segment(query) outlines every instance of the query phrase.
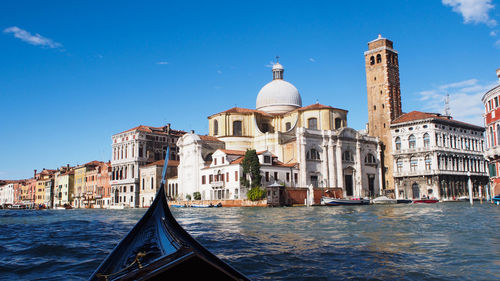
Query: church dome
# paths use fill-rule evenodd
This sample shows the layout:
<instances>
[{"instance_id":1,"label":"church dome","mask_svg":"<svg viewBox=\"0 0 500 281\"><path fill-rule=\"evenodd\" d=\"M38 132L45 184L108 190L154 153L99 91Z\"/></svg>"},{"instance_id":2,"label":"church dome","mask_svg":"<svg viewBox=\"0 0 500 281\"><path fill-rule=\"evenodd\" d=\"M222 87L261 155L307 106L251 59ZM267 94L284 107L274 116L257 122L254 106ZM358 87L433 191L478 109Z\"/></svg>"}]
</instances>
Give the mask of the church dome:
<instances>
[{"instance_id":1,"label":"church dome","mask_svg":"<svg viewBox=\"0 0 500 281\"><path fill-rule=\"evenodd\" d=\"M273 80L264 86L260 91L257 97L256 105L256 109L269 113L284 113L293 110L302 106L302 100L297 88L290 83L283 80L284 67L278 62L272 66Z\"/></svg>"}]
</instances>

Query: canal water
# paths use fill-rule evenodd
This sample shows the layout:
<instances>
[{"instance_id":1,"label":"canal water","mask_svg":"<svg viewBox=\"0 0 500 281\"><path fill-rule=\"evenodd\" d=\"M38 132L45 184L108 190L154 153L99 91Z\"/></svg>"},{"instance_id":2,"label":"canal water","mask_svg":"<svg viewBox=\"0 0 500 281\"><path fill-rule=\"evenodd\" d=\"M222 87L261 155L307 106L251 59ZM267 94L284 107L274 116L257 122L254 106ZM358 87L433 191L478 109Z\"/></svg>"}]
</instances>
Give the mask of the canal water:
<instances>
[{"instance_id":1,"label":"canal water","mask_svg":"<svg viewBox=\"0 0 500 281\"><path fill-rule=\"evenodd\" d=\"M473 207L462 203L421 204L382 206L378 205L360 206L260 208L212 208L208 209L188 208L172 210L179 223L208 249L253 280L341 280L345 279L366 280L500 280L500 207L490 204L476 202ZM85 280L144 213L144 209L128 210L50 210L40 211L18 210L0 210L0 280Z\"/></svg>"}]
</instances>

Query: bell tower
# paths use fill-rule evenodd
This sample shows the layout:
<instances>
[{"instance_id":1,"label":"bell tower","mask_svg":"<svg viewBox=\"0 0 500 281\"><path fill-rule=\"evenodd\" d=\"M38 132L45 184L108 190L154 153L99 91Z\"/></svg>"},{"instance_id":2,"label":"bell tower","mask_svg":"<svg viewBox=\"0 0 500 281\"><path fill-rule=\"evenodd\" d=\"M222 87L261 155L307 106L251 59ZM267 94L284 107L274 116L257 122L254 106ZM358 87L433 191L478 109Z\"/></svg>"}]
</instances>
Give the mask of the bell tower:
<instances>
[{"instance_id":1,"label":"bell tower","mask_svg":"<svg viewBox=\"0 0 500 281\"><path fill-rule=\"evenodd\" d=\"M382 161L383 177L383 188L389 190L394 190L394 184L393 173L394 163L392 153L392 139L390 129L390 125L392 121L402 115L398 57L397 51L393 49L393 42L379 35L378 38L368 43L368 51L364 52L367 85L368 107L368 116L369 120L368 127L368 134L379 138L382 142L382 153L381 157Z\"/></svg>"}]
</instances>

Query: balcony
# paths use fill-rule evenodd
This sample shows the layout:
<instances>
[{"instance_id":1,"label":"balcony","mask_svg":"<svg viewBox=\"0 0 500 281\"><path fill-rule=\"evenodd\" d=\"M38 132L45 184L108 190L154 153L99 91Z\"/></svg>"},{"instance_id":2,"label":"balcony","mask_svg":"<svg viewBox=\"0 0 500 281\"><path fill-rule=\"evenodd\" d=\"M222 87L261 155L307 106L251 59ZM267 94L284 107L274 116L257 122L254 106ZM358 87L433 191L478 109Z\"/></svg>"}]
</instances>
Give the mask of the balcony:
<instances>
[{"instance_id":1,"label":"balcony","mask_svg":"<svg viewBox=\"0 0 500 281\"><path fill-rule=\"evenodd\" d=\"M225 186L225 182L223 181L214 181L210 183L212 188L221 188Z\"/></svg>"},{"instance_id":2,"label":"balcony","mask_svg":"<svg viewBox=\"0 0 500 281\"><path fill-rule=\"evenodd\" d=\"M402 177L423 176L444 175L448 175L467 176L469 172L467 171L454 171L446 170L432 169L431 170L427 170L405 171L400 171L402 172L395 171L393 174L394 177ZM470 172L471 177L472 176L487 176L487 172Z\"/></svg>"},{"instance_id":3,"label":"balcony","mask_svg":"<svg viewBox=\"0 0 500 281\"><path fill-rule=\"evenodd\" d=\"M500 157L500 146L496 146L489 148L485 150L484 156L489 159L496 159Z\"/></svg>"}]
</instances>

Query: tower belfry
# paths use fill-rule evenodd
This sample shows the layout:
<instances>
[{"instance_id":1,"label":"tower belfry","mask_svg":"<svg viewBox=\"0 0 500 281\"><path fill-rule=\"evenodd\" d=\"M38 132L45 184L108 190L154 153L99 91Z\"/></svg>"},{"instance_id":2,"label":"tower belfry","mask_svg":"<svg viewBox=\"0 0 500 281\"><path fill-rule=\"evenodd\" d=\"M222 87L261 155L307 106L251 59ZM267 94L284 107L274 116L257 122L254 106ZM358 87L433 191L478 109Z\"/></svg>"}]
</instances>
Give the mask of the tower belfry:
<instances>
[{"instance_id":1,"label":"tower belfry","mask_svg":"<svg viewBox=\"0 0 500 281\"><path fill-rule=\"evenodd\" d=\"M392 121L402 115L400 86L398 58L398 52L393 49L393 42L383 37L379 34L376 39L368 43L368 51L364 52L366 73L368 104L368 115L369 119L368 126L368 134L379 138L383 144L382 155L383 175L384 179L383 184L384 188L389 189L394 189L393 171L392 146L392 141L390 129L390 125Z\"/></svg>"}]
</instances>

